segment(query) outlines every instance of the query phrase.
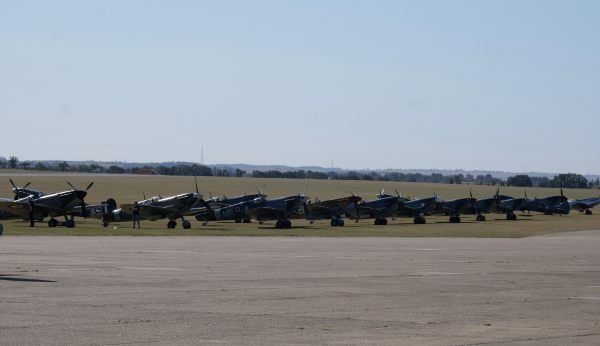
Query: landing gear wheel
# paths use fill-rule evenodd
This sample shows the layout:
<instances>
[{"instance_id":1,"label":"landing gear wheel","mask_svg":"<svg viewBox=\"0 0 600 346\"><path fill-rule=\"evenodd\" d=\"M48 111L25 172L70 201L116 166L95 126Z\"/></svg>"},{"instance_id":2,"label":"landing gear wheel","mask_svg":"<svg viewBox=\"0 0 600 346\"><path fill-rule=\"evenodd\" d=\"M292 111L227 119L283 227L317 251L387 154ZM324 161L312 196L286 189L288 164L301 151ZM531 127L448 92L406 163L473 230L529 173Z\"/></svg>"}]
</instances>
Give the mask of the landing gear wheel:
<instances>
[{"instance_id":1,"label":"landing gear wheel","mask_svg":"<svg viewBox=\"0 0 600 346\"><path fill-rule=\"evenodd\" d=\"M240 223L243 221L241 219L237 219L236 218L235 223Z\"/></svg>"},{"instance_id":2,"label":"landing gear wheel","mask_svg":"<svg viewBox=\"0 0 600 346\"><path fill-rule=\"evenodd\" d=\"M64 226L68 228L73 228L75 226L75 222L72 220L68 220L64 222Z\"/></svg>"},{"instance_id":3,"label":"landing gear wheel","mask_svg":"<svg viewBox=\"0 0 600 346\"><path fill-rule=\"evenodd\" d=\"M477 215L476 218L477 221L486 221L486 219L484 215L480 214L481 215Z\"/></svg>"},{"instance_id":4,"label":"landing gear wheel","mask_svg":"<svg viewBox=\"0 0 600 346\"><path fill-rule=\"evenodd\" d=\"M245 219L241 221L243 222L241 223L251 223L251 219Z\"/></svg>"},{"instance_id":5,"label":"landing gear wheel","mask_svg":"<svg viewBox=\"0 0 600 346\"><path fill-rule=\"evenodd\" d=\"M276 223L275 227L276 229L280 229L283 228L283 221L279 220Z\"/></svg>"},{"instance_id":6,"label":"landing gear wheel","mask_svg":"<svg viewBox=\"0 0 600 346\"><path fill-rule=\"evenodd\" d=\"M460 223L461 221L459 216L450 216L449 221L451 223Z\"/></svg>"},{"instance_id":7,"label":"landing gear wheel","mask_svg":"<svg viewBox=\"0 0 600 346\"><path fill-rule=\"evenodd\" d=\"M168 222L167 227L169 229L173 229L175 228L177 224L176 221L172 220Z\"/></svg>"},{"instance_id":8,"label":"landing gear wheel","mask_svg":"<svg viewBox=\"0 0 600 346\"><path fill-rule=\"evenodd\" d=\"M191 223L188 221L183 221L182 223L182 227L185 229L190 229L191 227Z\"/></svg>"},{"instance_id":9,"label":"landing gear wheel","mask_svg":"<svg viewBox=\"0 0 600 346\"><path fill-rule=\"evenodd\" d=\"M58 221L55 219L50 219L48 222L48 227L53 228L58 226Z\"/></svg>"},{"instance_id":10,"label":"landing gear wheel","mask_svg":"<svg viewBox=\"0 0 600 346\"><path fill-rule=\"evenodd\" d=\"M509 220L516 220L517 218L516 214L512 213L508 214L507 213L506 219Z\"/></svg>"},{"instance_id":11,"label":"landing gear wheel","mask_svg":"<svg viewBox=\"0 0 600 346\"><path fill-rule=\"evenodd\" d=\"M103 221L103 227L108 227L109 223L108 221Z\"/></svg>"},{"instance_id":12,"label":"landing gear wheel","mask_svg":"<svg viewBox=\"0 0 600 346\"><path fill-rule=\"evenodd\" d=\"M375 219L374 224L377 225L387 225L387 219Z\"/></svg>"},{"instance_id":13,"label":"landing gear wheel","mask_svg":"<svg viewBox=\"0 0 600 346\"><path fill-rule=\"evenodd\" d=\"M332 227L334 227L338 226L337 221L336 219L332 219L330 223Z\"/></svg>"},{"instance_id":14,"label":"landing gear wheel","mask_svg":"<svg viewBox=\"0 0 600 346\"><path fill-rule=\"evenodd\" d=\"M415 217L413 221L415 225L416 224L425 224L426 222L425 218L421 216L417 217Z\"/></svg>"},{"instance_id":15,"label":"landing gear wheel","mask_svg":"<svg viewBox=\"0 0 600 346\"><path fill-rule=\"evenodd\" d=\"M291 228L291 224L292 225L290 220L285 220L284 223L284 228Z\"/></svg>"},{"instance_id":16,"label":"landing gear wheel","mask_svg":"<svg viewBox=\"0 0 600 346\"><path fill-rule=\"evenodd\" d=\"M588 210L585 211L585 215L592 215L592 211L588 209Z\"/></svg>"},{"instance_id":17,"label":"landing gear wheel","mask_svg":"<svg viewBox=\"0 0 600 346\"><path fill-rule=\"evenodd\" d=\"M343 219L338 219L337 222L337 226L342 227L343 227L345 223Z\"/></svg>"}]
</instances>

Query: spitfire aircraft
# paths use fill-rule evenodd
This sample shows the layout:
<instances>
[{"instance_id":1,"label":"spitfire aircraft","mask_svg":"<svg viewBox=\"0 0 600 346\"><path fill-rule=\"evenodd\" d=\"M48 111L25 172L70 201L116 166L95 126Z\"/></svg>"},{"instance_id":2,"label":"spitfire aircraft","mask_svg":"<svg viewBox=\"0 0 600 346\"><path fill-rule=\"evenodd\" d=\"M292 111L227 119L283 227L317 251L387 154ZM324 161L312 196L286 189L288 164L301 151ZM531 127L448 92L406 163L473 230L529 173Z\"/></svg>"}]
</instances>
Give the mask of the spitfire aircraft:
<instances>
[{"instance_id":1,"label":"spitfire aircraft","mask_svg":"<svg viewBox=\"0 0 600 346\"><path fill-rule=\"evenodd\" d=\"M253 199L244 201L230 205L220 205L211 204L211 209L205 207L195 208L195 218L199 221L203 222L204 225L211 221L220 221L233 220L237 223L241 222L241 220L250 220L251 216L247 212L252 208L256 208L266 206L267 202L264 195L261 194Z\"/></svg>"},{"instance_id":2,"label":"spitfire aircraft","mask_svg":"<svg viewBox=\"0 0 600 346\"><path fill-rule=\"evenodd\" d=\"M430 197L428 198L423 198L411 200L408 199L401 203L397 212L397 216L404 217L412 217L415 224L425 224L426 222L425 215L429 214L436 207L437 201L437 197Z\"/></svg>"},{"instance_id":3,"label":"spitfire aircraft","mask_svg":"<svg viewBox=\"0 0 600 346\"><path fill-rule=\"evenodd\" d=\"M592 215L592 211L590 209L594 208L596 205L600 204L600 197L596 197L598 198L590 198L574 200L569 201L570 206L572 210L576 210L582 212L583 212L587 215Z\"/></svg>"},{"instance_id":4,"label":"spitfire aircraft","mask_svg":"<svg viewBox=\"0 0 600 346\"><path fill-rule=\"evenodd\" d=\"M140 215L140 219L154 221L161 219L168 219L167 228L171 229L175 228L177 224L176 220L180 218L184 229L188 229L192 226L189 221L185 220L185 216L194 215L189 210L193 208L202 205L211 210L210 205L202 199L203 195L198 191L197 180L196 182L196 192L185 193L164 198L160 197L154 197L137 202L139 206ZM112 215L117 217L120 221L125 221L120 217L131 219L130 212L135 204L122 204L119 209L113 211Z\"/></svg>"},{"instance_id":5,"label":"spitfire aircraft","mask_svg":"<svg viewBox=\"0 0 600 346\"><path fill-rule=\"evenodd\" d=\"M398 199L399 205L397 210L393 216L413 218L414 224L425 224L426 222L425 216L435 209L438 198L436 197L411 199L402 197L396 188L396 198ZM394 197L384 193L383 188L377 198Z\"/></svg>"},{"instance_id":6,"label":"spitfire aircraft","mask_svg":"<svg viewBox=\"0 0 600 346\"><path fill-rule=\"evenodd\" d=\"M504 199L499 202L498 210L501 212L506 213L506 220L515 220L518 218L514 212L518 210L522 210L523 206L531 200L527 196L525 191L525 197L517 198Z\"/></svg>"},{"instance_id":7,"label":"spitfire aircraft","mask_svg":"<svg viewBox=\"0 0 600 346\"><path fill-rule=\"evenodd\" d=\"M560 191L560 195L543 198L539 199L535 198L532 200L527 200L520 208L521 211L531 211L544 213L546 215L558 214L560 215L565 214L569 214L571 207L568 202L568 198L564 196L563 190L561 187Z\"/></svg>"},{"instance_id":8,"label":"spitfire aircraft","mask_svg":"<svg viewBox=\"0 0 600 346\"><path fill-rule=\"evenodd\" d=\"M488 198L480 199L475 200L473 206L477 221L485 221L486 219L484 213L488 213L494 211L501 211L500 204L502 201L514 199L512 197L499 194L499 188L497 188L494 196ZM471 190L470 192L470 197L473 198Z\"/></svg>"},{"instance_id":9,"label":"spitfire aircraft","mask_svg":"<svg viewBox=\"0 0 600 346\"><path fill-rule=\"evenodd\" d=\"M3 212L5 218L18 218L28 220L33 224L35 220L42 220L48 216L51 218L48 222L48 227L56 227L60 223L54 218L58 216L64 216L65 219L64 226L71 228L75 226L74 217L74 208L79 207L82 215L87 215L84 199L94 182L90 183L85 190L78 189L69 182L66 183L74 189L57 193L43 195L37 198L31 195L13 200L0 200L0 208ZM17 194L21 193L20 189L11 181Z\"/></svg>"},{"instance_id":10,"label":"spitfire aircraft","mask_svg":"<svg viewBox=\"0 0 600 346\"><path fill-rule=\"evenodd\" d=\"M412 217L415 224L422 224L426 223L425 216L435 205L435 198L428 198L411 200L403 197L396 190L396 196L389 195L385 194L383 188L374 200L368 201L364 201L358 204L357 210L348 206L345 211L347 217L358 222L359 219L374 219L374 225L386 225L388 216L394 219L396 217Z\"/></svg>"},{"instance_id":11,"label":"spitfire aircraft","mask_svg":"<svg viewBox=\"0 0 600 346\"><path fill-rule=\"evenodd\" d=\"M375 200L365 201L364 200L355 206L346 206L345 213L349 219L353 219L356 222L361 219L374 219L374 225L387 225L387 217L394 217L399 208L400 201L398 197L387 195L384 194L383 188Z\"/></svg>"},{"instance_id":12,"label":"spitfire aircraft","mask_svg":"<svg viewBox=\"0 0 600 346\"><path fill-rule=\"evenodd\" d=\"M268 200L262 205L248 209L248 215L257 220L259 224L263 224L266 221L276 220L275 228L290 228L292 224L290 220L293 219L305 219L305 202L309 199L303 195L293 195L277 198L279 199Z\"/></svg>"},{"instance_id":13,"label":"spitfire aircraft","mask_svg":"<svg viewBox=\"0 0 600 346\"><path fill-rule=\"evenodd\" d=\"M244 202L248 202L253 201L260 198L265 199L266 195L259 191L258 193L254 194L245 194L241 196L233 197L225 197L227 196L211 198L206 201L213 209L216 208L222 209L224 207L236 205ZM252 221L248 215L238 215L239 218L233 220L237 223L249 223ZM206 207L201 207L198 211L199 214L205 212ZM211 219L207 221L212 221Z\"/></svg>"},{"instance_id":14,"label":"spitfire aircraft","mask_svg":"<svg viewBox=\"0 0 600 346\"><path fill-rule=\"evenodd\" d=\"M436 209L436 213L440 214L449 215L449 223L461 223L460 214L475 214L475 205L476 199L472 197L466 198L461 198L447 201L443 200L436 195L438 199Z\"/></svg>"},{"instance_id":15,"label":"spitfire aircraft","mask_svg":"<svg viewBox=\"0 0 600 346\"><path fill-rule=\"evenodd\" d=\"M344 226L344 221L342 217L344 214L346 208L353 205L357 214L359 213L358 208L358 203L362 198L352 194L351 196L322 201L317 199L313 202L307 201L305 206L306 218L310 221L311 225L315 220L330 219L331 226Z\"/></svg>"}]
</instances>

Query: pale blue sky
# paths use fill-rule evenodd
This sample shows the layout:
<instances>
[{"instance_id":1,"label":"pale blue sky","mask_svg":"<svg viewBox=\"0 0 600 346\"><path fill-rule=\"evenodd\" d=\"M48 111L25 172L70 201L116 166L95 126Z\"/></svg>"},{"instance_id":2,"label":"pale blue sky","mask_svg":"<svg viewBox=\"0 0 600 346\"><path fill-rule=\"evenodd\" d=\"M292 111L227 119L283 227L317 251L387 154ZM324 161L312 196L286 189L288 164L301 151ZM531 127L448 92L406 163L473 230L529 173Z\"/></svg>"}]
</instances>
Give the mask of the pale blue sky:
<instances>
[{"instance_id":1,"label":"pale blue sky","mask_svg":"<svg viewBox=\"0 0 600 346\"><path fill-rule=\"evenodd\" d=\"M350 168L423 168L600 173L597 141L600 130L600 20L599 1L86 1L0 1L0 112L4 129L0 155L32 159L156 161L200 161L200 147L204 145L205 163L228 163L316 165Z\"/></svg>"}]
</instances>

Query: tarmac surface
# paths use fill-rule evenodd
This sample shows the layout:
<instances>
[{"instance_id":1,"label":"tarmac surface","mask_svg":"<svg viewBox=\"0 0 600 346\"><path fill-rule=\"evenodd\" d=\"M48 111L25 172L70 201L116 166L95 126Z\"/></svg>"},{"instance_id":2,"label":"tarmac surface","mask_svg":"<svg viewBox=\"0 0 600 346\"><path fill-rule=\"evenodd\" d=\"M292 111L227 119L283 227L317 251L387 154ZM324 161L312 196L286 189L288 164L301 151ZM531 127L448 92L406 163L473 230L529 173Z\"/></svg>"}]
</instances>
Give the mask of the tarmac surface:
<instances>
[{"instance_id":1,"label":"tarmac surface","mask_svg":"<svg viewBox=\"0 0 600 346\"><path fill-rule=\"evenodd\" d=\"M464 345L499 344L530 345L600 344L600 230L517 239L394 238L106 237L44 237L4 236L0 238L0 345L79 345L308 344L403 344Z\"/></svg>"}]
</instances>

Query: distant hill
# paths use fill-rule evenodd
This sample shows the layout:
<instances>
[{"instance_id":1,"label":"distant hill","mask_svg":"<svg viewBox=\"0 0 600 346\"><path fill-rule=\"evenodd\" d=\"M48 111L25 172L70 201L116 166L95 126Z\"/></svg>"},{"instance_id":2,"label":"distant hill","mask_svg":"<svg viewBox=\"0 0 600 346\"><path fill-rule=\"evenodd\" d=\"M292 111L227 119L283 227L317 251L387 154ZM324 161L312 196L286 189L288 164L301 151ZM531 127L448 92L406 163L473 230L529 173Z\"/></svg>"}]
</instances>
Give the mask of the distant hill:
<instances>
[{"instance_id":1,"label":"distant hill","mask_svg":"<svg viewBox=\"0 0 600 346\"><path fill-rule=\"evenodd\" d=\"M384 173L388 172L409 173L428 175L434 173L438 173L447 176L462 174L465 175L471 174L475 177L479 175L485 176L489 173L492 177L505 180L507 178L519 174L525 174L534 177L545 177L552 178L559 173L545 172L514 172L500 171L449 169L360 169L352 170L335 167L307 166L267 165L256 165L239 163L233 164L216 164L204 165L212 168L216 168L232 170L239 169L250 173L253 171L265 171L274 170L282 172L296 171L301 170L319 172L347 172L352 171L361 172L373 172ZM159 166L172 167L180 165L202 165L196 162L178 161L152 162L99 161L88 160L84 161L66 161L70 166L84 164L89 165L96 164L107 168L111 166L118 166L126 169L146 166L155 167ZM40 162L46 164L58 164L66 160L24 160L33 164ZM583 176L589 180L594 180L600 178L600 174L584 174Z\"/></svg>"}]
</instances>

